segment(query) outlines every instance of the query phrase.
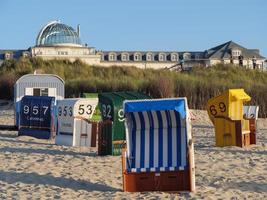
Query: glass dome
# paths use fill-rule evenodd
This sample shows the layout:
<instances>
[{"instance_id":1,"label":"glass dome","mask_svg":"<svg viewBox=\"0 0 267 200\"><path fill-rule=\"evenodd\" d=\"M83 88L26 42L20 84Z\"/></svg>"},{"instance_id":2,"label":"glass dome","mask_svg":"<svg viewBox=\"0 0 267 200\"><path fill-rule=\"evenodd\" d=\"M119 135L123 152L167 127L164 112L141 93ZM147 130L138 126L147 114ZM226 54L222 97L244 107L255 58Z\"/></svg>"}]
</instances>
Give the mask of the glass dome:
<instances>
[{"instance_id":1,"label":"glass dome","mask_svg":"<svg viewBox=\"0 0 267 200\"><path fill-rule=\"evenodd\" d=\"M54 21L49 23L43 27L39 33L37 38L36 41L36 45L39 46L60 46L64 45L71 46L81 46L81 41L78 33L71 27L67 25L63 24L58 21Z\"/></svg>"}]
</instances>

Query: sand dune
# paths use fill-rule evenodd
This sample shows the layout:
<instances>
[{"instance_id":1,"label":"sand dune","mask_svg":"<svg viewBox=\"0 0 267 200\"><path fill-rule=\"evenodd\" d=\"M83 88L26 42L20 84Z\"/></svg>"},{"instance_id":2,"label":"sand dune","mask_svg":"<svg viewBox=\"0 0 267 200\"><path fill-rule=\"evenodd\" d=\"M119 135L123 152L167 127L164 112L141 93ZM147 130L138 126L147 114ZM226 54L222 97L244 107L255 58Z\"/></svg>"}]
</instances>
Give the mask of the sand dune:
<instances>
[{"instance_id":1,"label":"sand dune","mask_svg":"<svg viewBox=\"0 0 267 200\"><path fill-rule=\"evenodd\" d=\"M53 144L53 141L48 141L40 140L28 137L16 137L17 131L0 131L0 199L267 199L267 140L266 136L267 132L267 119L259 119L258 144L247 149L243 149L236 147L230 147L220 148L214 147L214 131L205 111L193 111L195 118L193 121L193 132L195 144L196 184L196 193L171 194L159 192L135 193L126 193L122 192L121 158L109 156L101 157L96 156L96 149L90 149L59 146ZM13 121L12 116L0 118L0 124Z\"/></svg>"}]
</instances>

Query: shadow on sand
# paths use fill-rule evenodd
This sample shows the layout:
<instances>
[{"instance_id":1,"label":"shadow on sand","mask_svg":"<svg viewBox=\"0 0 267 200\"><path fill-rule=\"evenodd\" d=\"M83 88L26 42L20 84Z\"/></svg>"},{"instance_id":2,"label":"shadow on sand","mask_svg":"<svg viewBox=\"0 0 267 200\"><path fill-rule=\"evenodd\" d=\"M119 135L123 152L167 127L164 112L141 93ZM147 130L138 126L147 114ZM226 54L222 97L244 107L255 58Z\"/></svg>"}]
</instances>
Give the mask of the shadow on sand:
<instances>
[{"instance_id":1,"label":"shadow on sand","mask_svg":"<svg viewBox=\"0 0 267 200\"><path fill-rule=\"evenodd\" d=\"M98 183L92 183L87 181L81 180L76 180L72 178L59 177L55 177L50 175L42 175L35 173L13 172L1 171L0 169L0 180L9 184L14 184L19 182L27 184L46 185L56 186L62 188L62 189L67 188L77 191L80 190L84 190L89 192L94 191L106 192L115 191L122 191L118 189L111 187L110 186Z\"/></svg>"},{"instance_id":2,"label":"shadow on sand","mask_svg":"<svg viewBox=\"0 0 267 200\"><path fill-rule=\"evenodd\" d=\"M42 143L43 142L27 141L19 140L19 137L17 135L13 135L1 134L0 132L0 141L4 141L17 143L30 144L44 145L48 145L51 146L56 144Z\"/></svg>"},{"instance_id":3,"label":"shadow on sand","mask_svg":"<svg viewBox=\"0 0 267 200\"><path fill-rule=\"evenodd\" d=\"M96 156L96 153L92 152L77 152L61 150L49 149L45 149L27 148L20 148L6 147L2 147L4 148L0 148L0 152L20 153L33 154L46 154L52 155L75 156Z\"/></svg>"},{"instance_id":4,"label":"shadow on sand","mask_svg":"<svg viewBox=\"0 0 267 200\"><path fill-rule=\"evenodd\" d=\"M192 128L199 128L210 129L214 129L214 126L204 125L192 125Z\"/></svg>"},{"instance_id":5,"label":"shadow on sand","mask_svg":"<svg viewBox=\"0 0 267 200\"><path fill-rule=\"evenodd\" d=\"M233 147L218 147L212 146L214 147L207 147L199 148L200 151L215 152L219 152L217 153L224 152L231 153L233 154L240 153L248 155L256 154L263 155L267 155L267 151L265 150L259 151L252 149L254 148L249 148L248 150L246 149L242 149L237 147L231 148Z\"/></svg>"},{"instance_id":6,"label":"shadow on sand","mask_svg":"<svg viewBox=\"0 0 267 200\"><path fill-rule=\"evenodd\" d=\"M253 181L248 182L246 181L242 181L240 182L233 182L229 183L229 185L228 189L237 189L243 191L262 192L266 192L267 187L267 183L260 183Z\"/></svg>"},{"instance_id":7,"label":"shadow on sand","mask_svg":"<svg viewBox=\"0 0 267 200\"><path fill-rule=\"evenodd\" d=\"M0 137L1 137L5 138L3 137L8 138L16 138L17 136L17 131L15 135L14 131L9 132L11 131L4 131L7 133L1 133L0 131Z\"/></svg>"}]
</instances>

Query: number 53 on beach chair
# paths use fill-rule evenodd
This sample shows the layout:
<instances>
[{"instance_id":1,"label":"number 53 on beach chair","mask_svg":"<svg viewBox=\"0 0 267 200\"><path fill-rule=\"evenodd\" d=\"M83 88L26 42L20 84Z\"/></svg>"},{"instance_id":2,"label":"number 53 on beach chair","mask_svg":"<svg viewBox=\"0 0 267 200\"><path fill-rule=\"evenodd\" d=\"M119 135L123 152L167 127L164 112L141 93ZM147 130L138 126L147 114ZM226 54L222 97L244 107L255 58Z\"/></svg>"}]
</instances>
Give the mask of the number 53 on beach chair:
<instances>
[{"instance_id":1,"label":"number 53 on beach chair","mask_svg":"<svg viewBox=\"0 0 267 200\"><path fill-rule=\"evenodd\" d=\"M88 147L96 147L97 127L97 123L90 121L92 117L96 107L98 103L98 98L69 98L71 99L57 100L57 117L58 125L56 138L55 143L59 145L74 146L79 146L79 147L83 146Z\"/></svg>"},{"instance_id":2,"label":"number 53 on beach chair","mask_svg":"<svg viewBox=\"0 0 267 200\"><path fill-rule=\"evenodd\" d=\"M154 191L194 191L195 187L194 162L194 151L191 132L190 118L186 98L175 98L173 99L136 100L124 101L124 106L126 134L126 148L122 153L123 190L129 192Z\"/></svg>"}]
</instances>

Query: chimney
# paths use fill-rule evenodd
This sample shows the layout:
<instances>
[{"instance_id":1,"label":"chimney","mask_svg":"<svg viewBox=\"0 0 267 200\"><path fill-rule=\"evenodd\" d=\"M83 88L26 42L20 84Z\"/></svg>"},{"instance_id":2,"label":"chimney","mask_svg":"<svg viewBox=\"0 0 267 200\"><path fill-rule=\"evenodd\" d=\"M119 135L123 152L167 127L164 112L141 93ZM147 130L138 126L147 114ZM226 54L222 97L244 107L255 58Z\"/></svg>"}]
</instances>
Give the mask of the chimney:
<instances>
[{"instance_id":1,"label":"chimney","mask_svg":"<svg viewBox=\"0 0 267 200\"><path fill-rule=\"evenodd\" d=\"M77 33L80 38L80 24L78 24L77 29Z\"/></svg>"}]
</instances>

